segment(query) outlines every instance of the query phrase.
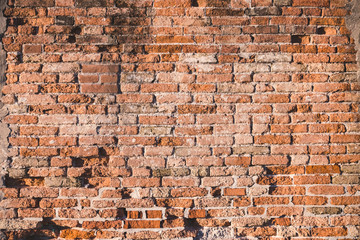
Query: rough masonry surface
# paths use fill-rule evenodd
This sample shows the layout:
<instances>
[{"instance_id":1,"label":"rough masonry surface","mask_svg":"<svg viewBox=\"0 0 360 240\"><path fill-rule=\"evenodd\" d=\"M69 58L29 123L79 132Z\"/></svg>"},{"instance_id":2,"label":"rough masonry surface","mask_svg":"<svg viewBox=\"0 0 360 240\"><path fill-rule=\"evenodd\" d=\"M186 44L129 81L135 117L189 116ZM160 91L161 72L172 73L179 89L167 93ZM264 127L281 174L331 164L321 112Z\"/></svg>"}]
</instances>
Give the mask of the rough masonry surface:
<instances>
[{"instance_id":1,"label":"rough masonry surface","mask_svg":"<svg viewBox=\"0 0 360 240\"><path fill-rule=\"evenodd\" d=\"M0 30L2 39L0 55L0 82L2 86L0 124L0 239L246 239L307 240L360 239L360 180L359 89L357 55L359 43L360 1L342 0L9 0L1 2Z\"/></svg>"}]
</instances>

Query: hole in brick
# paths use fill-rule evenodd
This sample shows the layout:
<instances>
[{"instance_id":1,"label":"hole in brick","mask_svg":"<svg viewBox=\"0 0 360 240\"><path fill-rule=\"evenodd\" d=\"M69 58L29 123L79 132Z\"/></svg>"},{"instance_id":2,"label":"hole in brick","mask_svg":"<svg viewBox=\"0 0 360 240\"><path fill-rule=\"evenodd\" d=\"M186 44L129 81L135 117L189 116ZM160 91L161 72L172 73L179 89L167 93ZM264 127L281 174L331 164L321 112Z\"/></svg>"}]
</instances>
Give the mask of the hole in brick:
<instances>
[{"instance_id":1,"label":"hole in brick","mask_svg":"<svg viewBox=\"0 0 360 240\"><path fill-rule=\"evenodd\" d=\"M12 19L7 19L7 25L11 26L15 26L24 25L25 23L24 19L22 18L10 18Z\"/></svg>"},{"instance_id":2,"label":"hole in brick","mask_svg":"<svg viewBox=\"0 0 360 240\"><path fill-rule=\"evenodd\" d=\"M39 27L32 27L31 30L31 34L33 35L37 35L39 31Z\"/></svg>"},{"instance_id":3,"label":"hole in brick","mask_svg":"<svg viewBox=\"0 0 360 240\"><path fill-rule=\"evenodd\" d=\"M72 28L71 33L74 34L81 34L82 30L83 29L79 26L75 26L77 27Z\"/></svg>"},{"instance_id":4,"label":"hole in brick","mask_svg":"<svg viewBox=\"0 0 360 240\"><path fill-rule=\"evenodd\" d=\"M299 35L295 35L291 36L291 43L307 44L310 42L310 38L309 36Z\"/></svg>"},{"instance_id":5,"label":"hole in brick","mask_svg":"<svg viewBox=\"0 0 360 240\"><path fill-rule=\"evenodd\" d=\"M130 199L131 197L132 190L128 189L124 189L122 192L122 198L125 199Z\"/></svg>"},{"instance_id":6,"label":"hole in brick","mask_svg":"<svg viewBox=\"0 0 360 240\"><path fill-rule=\"evenodd\" d=\"M69 36L67 40L68 43L75 43L76 41L76 37L74 36Z\"/></svg>"},{"instance_id":7,"label":"hole in brick","mask_svg":"<svg viewBox=\"0 0 360 240\"><path fill-rule=\"evenodd\" d=\"M101 147L99 149L99 156L106 157L107 157L108 153L107 155L106 149L105 149Z\"/></svg>"},{"instance_id":8,"label":"hole in brick","mask_svg":"<svg viewBox=\"0 0 360 240\"><path fill-rule=\"evenodd\" d=\"M84 165L84 159L78 158L72 158L72 166L75 167L83 167Z\"/></svg>"},{"instance_id":9,"label":"hole in brick","mask_svg":"<svg viewBox=\"0 0 360 240\"><path fill-rule=\"evenodd\" d=\"M185 229L190 230L198 230L204 228L195 220L197 219L191 219L185 218L184 225L185 223Z\"/></svg>"},{"instance_id":10,"label":"hole in brick","mask_svg":"<svg viewBox=\"0 0 360 240\"><path fill-rule=\"evenodd\" d=\"M199 7L198 1L196 0L191 0L191 6L194 7Z\"/></svg>"},{"instance_id":11,"label":"hole in brick","mask_svg":"<svg viewBox=\"0 0 360 240\"><path fill-rule=\"evenodd\" d=\"M319 34L326 34L325 28L323 27L319 27L318 29L317 27L316 33Z\"/></svg>"},{"instance_id":12,"label":"hole in brick","mask_svg":"<svg viewBox=\"0 0 360 240\"><path fill-rule=\"evenodd\" d=\"M302 36L294 35L296 36L291 36L291 43L301 43L302 42L301 37Z\"/></svg>"},{"instance_id":13,"label":"hole in brick","mask_svg":"<svg viewBox=\"0 0 360 240\"><path fill-rule=\"evenodd\" d=\"M215 197L220 197L221 195L221 189L219 188L212 188L211 193L212 196Z\"/></svg>"},{"instance_id":14,"label":"hole in brick","mask_svg":"<svg viewBox=\"0 0 360 240\"><path fill-rule=\"evenodd\" d=\"M127 213L126 209L125 208L121 208L116 210L115 218L118 220L122 219L126 219Z\"/></svg>"}]
</instances>

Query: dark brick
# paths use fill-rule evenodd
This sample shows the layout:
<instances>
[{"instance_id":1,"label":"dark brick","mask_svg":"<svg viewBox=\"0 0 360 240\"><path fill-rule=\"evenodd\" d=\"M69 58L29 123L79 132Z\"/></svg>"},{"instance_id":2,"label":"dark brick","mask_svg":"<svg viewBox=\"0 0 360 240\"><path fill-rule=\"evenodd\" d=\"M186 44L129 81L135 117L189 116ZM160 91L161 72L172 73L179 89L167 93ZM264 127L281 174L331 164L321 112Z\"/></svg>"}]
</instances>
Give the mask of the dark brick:
<instances>
[{"instance_id":1,"label":"dark brick","mask_svg":"<svg viewBox=\"0 0 360 240\"><path fill-rule=\"evenodd\" d=\"M268 7L264 8L250 8L245 10L245 15L254 16L259 16L276 15L281 15L281 9L277 7Z\"/></svg>"},{"instance_id":2,"label":"dark brick","mask_svg":"<svg viewBox=\"0 0 360 240\"><path fill-rule=\"evenodd\" d=\"M56 19L56 24L61 25L74 25L74 17L66 16L57 16Z\"/></svg>"},{"instance_id":3,"label":"dark brick","mask_svg":"<svg viewBox=\"0 0 360 240\"><path fill-rule=\"evenodd\" d=\"M114 6L114 0L77 0L76 2L76 6L81 7L109 7Z\"/></svg>"}]
</instances>

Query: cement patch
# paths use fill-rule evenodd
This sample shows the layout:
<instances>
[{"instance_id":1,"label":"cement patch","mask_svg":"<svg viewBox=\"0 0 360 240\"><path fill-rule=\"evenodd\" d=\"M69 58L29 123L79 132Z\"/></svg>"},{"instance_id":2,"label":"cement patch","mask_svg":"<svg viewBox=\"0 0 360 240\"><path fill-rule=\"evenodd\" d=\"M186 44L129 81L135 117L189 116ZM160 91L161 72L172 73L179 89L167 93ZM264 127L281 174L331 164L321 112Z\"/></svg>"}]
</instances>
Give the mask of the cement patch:
<instances>
[{"instance_id":1,"label":"cement patch","mask_svg":"<svg viewBox=\"0 0 360 240\"><path fill-rule=\"evenodd\" d=\"M354 39L355 47L357 51L358 74L358 80L360 80L360 26L360 0L353 0L348 4L348 8L351 12L351 14L345 17L347 28L351 31L351 35Z\"/></svg>"}]
</instances>

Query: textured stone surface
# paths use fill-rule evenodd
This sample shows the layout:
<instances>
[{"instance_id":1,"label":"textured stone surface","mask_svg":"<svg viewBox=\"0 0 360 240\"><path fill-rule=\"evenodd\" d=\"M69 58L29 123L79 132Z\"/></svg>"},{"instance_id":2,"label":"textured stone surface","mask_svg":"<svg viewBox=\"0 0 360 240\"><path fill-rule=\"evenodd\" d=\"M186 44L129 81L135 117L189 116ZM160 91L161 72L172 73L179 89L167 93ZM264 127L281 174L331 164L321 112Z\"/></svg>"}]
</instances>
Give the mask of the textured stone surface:
<instances>
[{"instance_id":1,"label":"textured stone surface","mask_svg":"<svg viewBox=\"0 0 360 240\"><path fill-rule=\"evenodd\" d=\"M360 50L360 30L358 26L360 17L360 1L356 0L353 0L348 3L347 7L351 12L351 14L348 14L345 19L346 19L346 25L348 29L349 29L354 40L355 47L357 51L358 74L358 79L360 79Z\"/></svg>"}]
</instances>

